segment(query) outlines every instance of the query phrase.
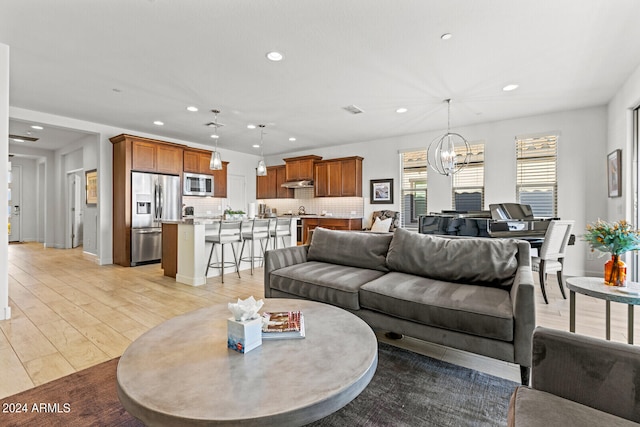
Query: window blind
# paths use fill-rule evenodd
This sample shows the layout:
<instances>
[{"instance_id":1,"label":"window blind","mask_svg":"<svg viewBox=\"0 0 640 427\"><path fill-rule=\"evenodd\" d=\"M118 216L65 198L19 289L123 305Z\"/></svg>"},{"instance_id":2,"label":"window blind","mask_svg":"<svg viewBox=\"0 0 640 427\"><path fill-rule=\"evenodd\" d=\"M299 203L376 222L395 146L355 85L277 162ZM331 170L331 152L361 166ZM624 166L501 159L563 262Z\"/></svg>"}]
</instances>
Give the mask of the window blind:
<instances>
[{"instance_id":1,"label":"window blind","mask_svg":"<svg viewBox=\"0 0 640 427\"><path fill-rule=\"evenodd\" d=\"M426 149L422 150L410 151L400 153L402 174L401 185L401 209L402 227L410 229L418 229L418 217L427 213L427 154Z\"/></svg>"},{"instance_id":2,"label":"window blind","mask_svg":"<svg viewBox=\"0 0 640 427\"><path fill-rule=\"evenodd\" d=\"M475 144L470 144L471 155L467 166L453 175L452 190L452 205L455 210L467 211L482 210L484 206L484 143L479 143ZM456 153L459 158L463 158L467 147L456 147Z\"/></svg>"},{"instance_id":3,"label":"window blind","mask_svg":"<svg viewBox=\"0 0 640 427\"><path fill-rule=\"evenodd\" d=\"M531 205L534 217L557 217L557 135L549 135L547 136L516 139L516 155L517 159L516 168L517 177L516 190L519 203Z\"/></svg>"}]
</instances>

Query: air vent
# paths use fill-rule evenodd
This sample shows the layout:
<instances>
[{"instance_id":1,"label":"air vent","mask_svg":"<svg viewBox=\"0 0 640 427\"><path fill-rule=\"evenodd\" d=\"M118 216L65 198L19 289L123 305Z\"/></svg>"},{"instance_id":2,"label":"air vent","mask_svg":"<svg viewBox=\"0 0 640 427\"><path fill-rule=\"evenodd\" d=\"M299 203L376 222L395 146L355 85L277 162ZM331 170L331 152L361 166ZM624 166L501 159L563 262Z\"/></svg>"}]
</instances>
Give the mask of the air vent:
<instances>
[{"instance_id":1,"label":"air vent","mask_svg":"<svg viewBox=\"0 0 640 427\"><path fill-rule=\"evenodd\" d=\"M24 136L9 134L9 139L16 140L20 140L24 141L35 142L39 140L39 138L32 137L28 136Z\"/></svg>"},{"instance_id":2,"label":"air vent","mask_svg":"<svg viewBox=\"0 0 640 427\"><path fill-rule=\"evenodd\" d=\"M345 110L353 114L357 114L364 113L364 111L358 107L352 104L353 105L351 105L344 107Z\"/></svg>"},{"instance_id":3,"label":"air vent","mask_svg":"<svg viewBox=\"0 0 640 427\"><path fill-rule=\"evenodd\" d=\"M219 122L211 122L204 124L209 127L215 127L220 128L224 126L226 126L225 125Z\"/></svg>"}]
</instances>

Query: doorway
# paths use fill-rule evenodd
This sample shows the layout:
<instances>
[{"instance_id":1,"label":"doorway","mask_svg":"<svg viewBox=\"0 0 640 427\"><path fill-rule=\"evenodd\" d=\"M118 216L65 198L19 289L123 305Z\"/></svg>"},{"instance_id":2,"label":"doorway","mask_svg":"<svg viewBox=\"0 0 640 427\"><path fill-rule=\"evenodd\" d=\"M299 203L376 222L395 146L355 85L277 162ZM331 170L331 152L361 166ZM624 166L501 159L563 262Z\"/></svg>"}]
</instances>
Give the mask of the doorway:
<instances>
[{"instance_id":1,"label":"doorway","mask_svg":"<svg viewBox=\"0 0 640 427\"><path fill-rule=\"evenodd\" d=\"M68 203L67 206L67 230L65 244L65 248L75 248L83 244L83 223L82 200L82 181L78 171L75 171L67 174Z\"/></svg>"},{"instance_id":2,"label":"doorway","mask_svg":"<svg viewBox=\"0 0 640 427\"><path fill-rule=\"evenodd\" d=\"M234 210L242 210L246 212L248 208L246 200L246 179L244 175L228 175L227 179L228 185L227 191L228 197L228 205Z\"/></svg>"},{"instance_id":3,"label":"doorway","mask_svg":"<svg viewBox=\"0 0 640 427\"><path fill-rule=\"evenodd\" d=\"M9 231L9 242L22 242L22 219L21 215L22 201L22 165L12 165L11 172L10 193L9 208L10 206L9 219L10 228Z\"/></svg>"}]
</instances>

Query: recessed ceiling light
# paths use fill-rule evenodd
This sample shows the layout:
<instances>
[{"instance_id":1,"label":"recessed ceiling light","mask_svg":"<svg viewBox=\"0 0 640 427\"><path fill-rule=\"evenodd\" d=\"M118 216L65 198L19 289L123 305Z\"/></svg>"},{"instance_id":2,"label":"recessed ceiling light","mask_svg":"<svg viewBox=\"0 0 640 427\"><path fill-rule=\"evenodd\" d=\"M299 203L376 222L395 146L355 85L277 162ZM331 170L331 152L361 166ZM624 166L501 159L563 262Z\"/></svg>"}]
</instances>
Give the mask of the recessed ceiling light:
<instances>
[{"instance_id":1,"label":"recessed ceiling light","mask_svg":"<svg viewBox=\"0 0 640 427\"><path fill-rule=\"evenodd\" d=\"M260 145L258 144L253 144L252 147L255 148L260 148Z\"/></svg>"},{"instance_id":2,"label":"recessed ceiling light","mask_svg":"<svg viewBox=\"0 0 640 427\"><path fill-rule=\"evenodd\" d=\"M157 120L152 123L159 126L163 126L164 124L164 122Z\"/></svg>"},{"instance_id":3,"label":"recessed ceiling light","mask_svg":"<svg viewBox=\"0 0 640 427\"><path fill-rule=\"evenodd\" d=\"M441 35L441 39L444 40L448 40L452 38L452 34L450 33L445 33Z\"/></svg>"},{"instance_id":4,"label":"recessed ceiling light","mask_svg":"<svg viewBox=\"0 0 640 427\"><path fill-rule=\"evenodd\" d=\"M271 51L266 54L266 57L271 61L277 62L282 60L284 58L282 54L279 52L275 51Z\"/></svg>"},{"instance_id":5,"label":"recessed ceiling light","mask_svg":"<svg viewBox=\"0 0 640 427\"><path fill-rule=\"evenodd\" d=\"M517 84L509 84L505 86L504 86L502 90L505 91L512 91L518 88L520 86Z\"/></svg>"},{"instance_id":6,"label":"recessed ceiling light","mask_svg":"<svg viewBox=\"0 0 640 427\"><path fill-rule=\"evenodd\" d=\"M38 125L32 125L31 128L37 130L43 130L43 127Z\"/></svg>"},{"instance_id":7,"label":"recessed ceiling light","mask_svg":"<svg viewBox=\"0 0 640 427\"><path fill-rule=\"evenodd\" d=\"M396 110L397 113L405 113L409 110L407 108L401 107Z\"/></svg>"},{"instance_id":8,"label":"recessed ceiling light","mask_svg":"<svg viewBox=\"0 0 640 427\"><path fill-rule=\"evenodd\" d=\"M250 124L246 126L248 127L246 128L251 129L255 129L256 127L256 125Z\"/></svg>"},{"instance_id":9,"label":"recessed ceiling light","mask_svg":"<svg viewBox=\"0 0 640 427\"><path fill-rule=\"evenodd\" d=\"M220 136L216 134L212 134L211 137L211 138L216 139L220 138L218 137Z\"/></svg>"},{"instance_id":10,"label":"recessed ceiling light","mask_svg":"<svg viewBox=\"0 0 640 427\"><path fill-rule=\"evenodd\" d=\"M296 141L296 138L295 137L291 137L290 136L289 141L294 142Z\"/></svg>"},{"instance_id":11,"label":"recessed ceiling light","mask_svg":"<svg viewBox=\"0 0 640 427\"><path fill-rule=\"evenodd\" d=\"M187 110L191 112L197 112L198 110L198 108L194 106L190 106L186 107Z\"/></svg>"}]
</instances>

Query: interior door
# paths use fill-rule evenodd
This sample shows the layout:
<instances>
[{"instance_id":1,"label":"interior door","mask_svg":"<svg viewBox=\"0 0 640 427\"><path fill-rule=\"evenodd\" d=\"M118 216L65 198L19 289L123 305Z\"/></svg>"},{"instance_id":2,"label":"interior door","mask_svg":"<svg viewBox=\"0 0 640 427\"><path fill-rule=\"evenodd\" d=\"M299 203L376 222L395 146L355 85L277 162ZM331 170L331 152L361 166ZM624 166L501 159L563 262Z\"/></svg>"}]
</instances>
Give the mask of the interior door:
<instances>
[{"instance_id":1,"label":"interior door","mask_svg":"<svg viewBox=\"0 0 640 427\"><path fill-rule=\"evenodd\" d=\"M22 183L22 165L12 165L11 174L12 176L10 185L11 191L11 200L9 201L10 211L10 221L11 227L9 235L9 242L18 242L22 241L21 230L21 215Z\"/></svg>"},{"instance_id":2,"label":"interior door","mask_svg":"<svg viewBox=\"0 0 640 427\"><path fill-rule=\"evenodd\" d=\"M71 226L72 234L72 248L80 246L83 241L83 237L82 233L83 229L82 202L82 197L81 193L82 187L81 177L74 173L72 176L71 208L72 220L72 228Z\"/></svg>"}]
</instances>

